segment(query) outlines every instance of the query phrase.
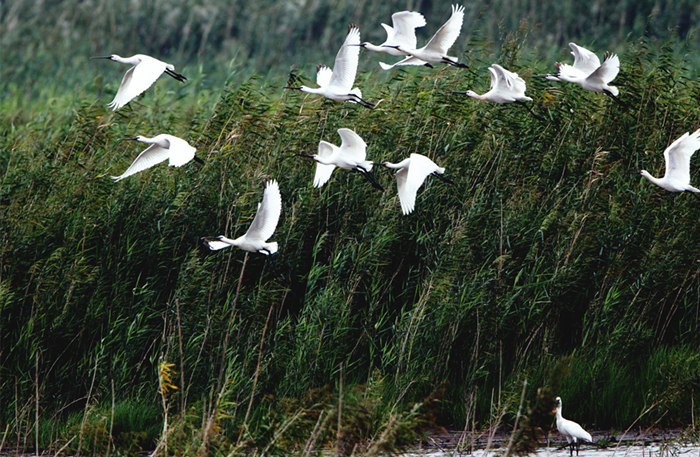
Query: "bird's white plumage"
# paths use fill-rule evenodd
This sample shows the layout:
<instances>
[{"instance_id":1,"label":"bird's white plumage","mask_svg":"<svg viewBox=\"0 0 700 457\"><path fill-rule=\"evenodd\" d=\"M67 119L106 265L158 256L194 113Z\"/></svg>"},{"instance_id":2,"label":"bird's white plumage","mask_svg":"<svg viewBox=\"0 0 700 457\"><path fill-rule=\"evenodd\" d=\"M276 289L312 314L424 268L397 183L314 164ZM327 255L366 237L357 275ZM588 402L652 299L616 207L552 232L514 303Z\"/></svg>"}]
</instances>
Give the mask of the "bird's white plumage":
<instances>
[{"instance_id":1,"label":"bird's white plumage","mask_svg":"<svg viewBox=\"0 0 700 457\"><path fill-rule=\"evenodd\" d=\"M145 143L152 144L148 148L141 152L124 173L119 176L111 177L116 181L120 180L149 168L168 159L170 166L180 167L193 159L197 150L184 140L175 136L166 134L161 134L151 138L140 136L133 139Z\"/></svg>"},{"instance_id":2,"label":"bird's white plumage","mask_svg":"<svg viewBox=\"0 0 700 457\"><path fill-rule=\"evenodd\" d=\"M319 87L325 87L330 83L333 72L330 68L324 65L317 66L317 71L316 82Z\"/></svg>"},{"instance_id":3,"label":"bird's white plumage","mask_svg":"<svg viewBox=\"0 0 700 457\"><path fill-rule=\"evenodd\" d=\"M118 62L133 65L125 74L114 98L108 105L115 110L119 109L146 90L167 70L174 72L174 66L144 54L137 54L133 56L124 58L117 55L112 55L105 58ZM184 79L183 75L176 75L180 78Z\"/></svg>"},{"instance_id":4,"label":"bird's white plumage","mask_svg":"<svg viewBox=\"0 0 700 457\"><path fill-rule=\"evenodd\" d=\"M491 77L490 90L484 94L480 95L471 90L466 92L466 95L476 99L489 101L502 104L505 103L532 101L532 98L525 95L526 87L525 81L515 73L507 70L497 64L492 64L488 69Z\"/></svg>"},{"instance_id":5,"label":"bird's white plumage","mask_svg":"<svg viewBox=\"0 0 700 457\"><path fill-rule=\"evenodd\" d=\"M457 63L457 58L446 55L449 49L457 39L461 31L464 13L464 7L460 5L452 5L452 13L450 17L433 36L424 47L416 49L411 49L400 45L398 49L408 55L405 59L392 65L382 65L382 68L386 70L396 65L423 65L426 63L437 63L441 62L452 63Z\"/></svg>"},{"instance_id":6,"label":"bird's white plumage","mask_svg":"<svg viewBox=\"0 0 700 457\"><path fill-rule=\"evenodd\" d=\"M278 242L267 242L274 232L278 223L281 212L282 201L279 186L276 180L271 180L266 183L262 201L258 206L257 212L247 232L241 237L234 239L228 238L222 235L217 237L204 239L204 243L212 250L219 250L227 247L234 246L250 252L258 252L262 254L269 255L274 254L278 249Z\"/></svg>"},{"instance_id":7,"label":"bird's white plumage","mask_svg":"<svg viewBox=\"0 0 700 457\"><path fill-rule=\"evenodd\" d=\"M352 90L359 60L359 55L360 33L359 28L351 26L343 44L337 54L328 87L333 89L340 93L348 93Z\"/></svg>"},{"instance_id":8,"label":"bird's white plumage","mask_svg":"<svg viewBox=\"0 0 700 457\"><path fill-rule=\"evenodd\" d=\"M326 164L316 161L316 169L314 177L313 186L318 188L324 185L329 180L332 173L336 167L333 163ZM326 161L339 149L338 146L332 144L322 140L319 142L318 151L318 157L319 157Z\"/></svg>"},{"instance_id":9,"label":"bird's white plumage","mask_svg":"<svg viewBox=\"0 0 700 457\"><path fill-rule=\"evenodd\" d=\"M674 192L690 191L699 194L700 190L690 185L690 161L696 150L700 149L700 128L691 134L687 132L672 143L664 150L665 168L665 175L661 178L656 178L652 176L645 170L641 170L639 173L653 183L669 191Z\"/></svg>"},{"instance_id":10,"label":"bird's white plumage","mask_svg":"<svg viewBox=\"0 0 700 457\"><path fill-rule=\"evenodd\" d=\"M413 152L409 157L396 164L388 162L382 164L389 168L399 169L396 175L398 194L401 208L404 215L410 214L414 210L417 193L427 177L434 173L444 174L445 169L440 167L427 157Z\"/></svg>"},{"instance_id":11,"label":"bird's white plumage","mask_svg":"<svg viewBox=\"0 0 700 457\"><path fill-rule=\"evenodd\" d=\"M405 53L395 48L397 46L412 49L416 48L417 44L415 29L427 25L424 16L420 13L413 11L400 11L392 15L392 26L382 23L381 26L385 29L387 36L386 40L381 44L377 46L369 42L362 43L362 46L366 49L377 52L382 52L397 56L405 56Z\"/></svg>"},{"instance_id":12,"label":"bird's white plumage","mask_svg":"<svg viewBox=\"0 0 700 457\"><path fill-rule=\"evenodd\" d=\"M592 438L590 434L583 429L578 423L566 419L562 417L562 403L560 397L556 397L556 423L558 431L566 438L568 443L578 443L579 440L590 442L592 442Z\"/></svg>"},{"instance_id":13,"label":"bird's white plumage","mask_svg":"<svg viewBox=\"0 0 700 457\"><path fill-rule=\"evenodd\" d=\"M616 97L620 93L617 87L609 85L619 73L620 67L619 57L614 54L606 53L602 65L597 56L587 49L573 43L569 43L574 57L574 65L559 63L555 64L558 73L554 75L546 75L546 79L557 81L564 81L574 83L579 85L586 90L597 92L603 92Z\"/></svg>"},{"instance_id":14,"label":"bird's white plumage","mask_svg":"<svg viewBox=\"0 0 700 457\"><path fill-rule=\"evenodd\" d=\"M318 153L311 156L317 163L316 170L313 183L314 187L321 187L328 181L333 171L337 167L348 170L359 169L365 172L371 171L373 163L366 160L366 144L360 136L350 129L346 128L341 128L337 131L341 138L341 145L337 146L325 141L320 141L318 149Z\"/></svg>"}]
</instances>

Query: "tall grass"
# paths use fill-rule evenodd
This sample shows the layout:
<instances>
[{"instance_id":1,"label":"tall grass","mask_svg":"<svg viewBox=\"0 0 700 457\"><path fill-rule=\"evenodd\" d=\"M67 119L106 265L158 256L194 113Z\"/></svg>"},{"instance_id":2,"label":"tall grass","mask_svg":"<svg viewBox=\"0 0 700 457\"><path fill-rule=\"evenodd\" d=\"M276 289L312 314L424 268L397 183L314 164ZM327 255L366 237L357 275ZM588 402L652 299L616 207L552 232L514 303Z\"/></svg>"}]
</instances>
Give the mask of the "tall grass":
<instances>
[{"instance_id":1,"label":"tall grass","mask_svg":"<svg viewBox=\"0 0 700 457\"><path fill-rule=\"evenodd\" d=\"M698 382L699 247L696 236L699 207L690 195L667 193L627 172L643 168L661 174L664 148L683 132L698 128L700 83L687 78L671 47L649 49L641 42L622 53L623 71L619 78L627 108L573 86L528 79L534 108L548 120L540 123L519 107L483 104L453 96L450 91L486 87L485 64L464 72L452 68L396 70L384 82L374 73L361 73L358 83L376 110L286 92L258 76L226 87L213 108L162 84L116 114L104 109L105 95L90 91L28 120L11 110L0 115L0 418L19 447L31 448L38 412L41 447L82 444L81 452L105 453L113 445L128 453L166 439L171 453L313 452L341 438L340 451L375 453L402 444L428 424L483 427L513 421L525 377L531 386L548 386L562 396L577 419L590 426L625 428L651 407L638 424L687 425ZM338 127L351 127L367 141L369 159L379 163L421 152L446 168L455 185L427 180L411 216L401 216L392 177L378 168L374 173L388 189L381 194L356 175L338 170L322 190L310 187L314 166L292 155L315 151L319 140L336 141ZM200 236L244 233L256 210L264 179L278 178L283 197L283 215L273 239L281 243L277 261L286 278L278 279L261 256L250 256L242 275L243 253L234 250L211 253L200 247ZM114 140L129 134L175 133L195 144L206 165L159 166L116 184L108 178L126 168L140 149ZM500 51L522 75L545 70L518 56L518 39ZM172 363L169 394L158 393L161 363ZM169 426L163 433L157 423L167 409ZM130 433L138 444L119 444Z\"/></svg>"}]
</instances>

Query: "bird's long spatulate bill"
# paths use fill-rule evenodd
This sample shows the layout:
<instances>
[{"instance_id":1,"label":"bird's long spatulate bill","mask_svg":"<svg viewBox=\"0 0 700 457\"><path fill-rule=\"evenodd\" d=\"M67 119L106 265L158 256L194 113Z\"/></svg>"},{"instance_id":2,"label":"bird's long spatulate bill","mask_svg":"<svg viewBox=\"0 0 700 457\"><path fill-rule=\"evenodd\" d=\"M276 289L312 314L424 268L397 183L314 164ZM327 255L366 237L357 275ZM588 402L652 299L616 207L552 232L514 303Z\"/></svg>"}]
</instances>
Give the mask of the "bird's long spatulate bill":
<instances>
[{"instance_id":1,"label":"bird's long spatulate bill","mask_svg":"<svg viewBox=\"0 0 700 457\"><path fill-rule=\"evenodd\" d=\"M90 59L111 59L111 55L109 56L91 56Z\"/></svg>"},{"instance_id":2,"label":"bird's long spatulate bill","mask_svg":"<svg viewBox=\"0 0 700 457\"><path fill-rule=\"evenodd\" d=\"M282 87L285 89L294 90L301 90L301 87L295 87L287 86Z\"/></svg>"},{"instance_id":3,"label":"bird's long spatulate bill","mask_svg":"<svg viewBox=\"0 0 700 457\"><path fill-rule=\"evenodd\" d=\"M116 140L118 141L135 141L139 139L136 137L132 137L134 138L120 138Z\"/></svg>"}]
</instances>

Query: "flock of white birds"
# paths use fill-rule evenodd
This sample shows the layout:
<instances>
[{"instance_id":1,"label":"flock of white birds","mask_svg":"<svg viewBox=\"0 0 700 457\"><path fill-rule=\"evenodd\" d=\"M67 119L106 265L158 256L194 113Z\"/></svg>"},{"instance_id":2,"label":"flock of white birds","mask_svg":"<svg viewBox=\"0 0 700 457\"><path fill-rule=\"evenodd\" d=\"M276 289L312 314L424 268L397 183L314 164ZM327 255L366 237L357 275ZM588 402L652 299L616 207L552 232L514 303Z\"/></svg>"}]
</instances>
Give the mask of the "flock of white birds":
<instances>
[{"instance_id":1,"label":"flock of white birds","mask_svg":"<svg viewBox=\"0 0 700 457\"><path fill-rule=\"evenodd\" d=\"M383 71L405 65L424 65L432 68L434 64L442 63L461 68L467 67L447 52L460 35L465 7L453 5L451 16L423 47L418 48L415 29L427 25L424 15L413 11L403 11L392 14L392 26L382 24L388 36L381 46L361 41L358 27L351 25L344 42L337 54L333 69L323 65L317 67L316 88L303 86L285 88L322 96L335 101L356 103L372 109L373 104L363 98L361 90L354 86L361 48L403 58L392 64L379 62ZM586 90L603 93L625 106L618 97L620 89L610 85L621 69L618 55L606 53L602 63L595 53L570 42L574 64L555 63L556 74L534 75L548 80L574 83ZM246 234L235 239L222 236L202 238L204 242L212 251L234 246L247 251L270 255L278 251L278 242L268 242L275 230L281 213L282 200L277 180L266 182L262 201ZM313 159L317 163L312 185L319 188L328 182L335 168L358 171L375 187L384 190L370 173L374 163L366 159L366 142L350 128L341 128L337 130L342 142L339 146L320 140L317 154L296 154ZM142 53L126 58L115 55L97 57L130 65L110 106L116 111L147 89L164 73L183 83L187 78L175 71L174 66ZM690 185L690 158L700 146L700 129L676 139L664 152L666 171L662 178L653 177L645 170L635 172L668 191L700 193L699 189ZM203 163L195 154L195 149L184 140L173 135L161 134L151 138L140 136L125 139L150 144L121 175L112 177L118 181L167 160L171 166L179 167L193 160ZM418 190L430 174L451 183L444 175L445 170L423 155L415 153L398 163L383 162L379 165L397 170L396 179L401 210L406 215L414 210ZM519 75L495 63L488 68L491 78L490 91L480 95L473 91L457 92L476 99L502 104L511 103L523 104L536 119L545 120L525 104L533 99L525 95L526 83ZM578 424L563 418L561 412L561 398L556 398L556 427L571 446L571 455L575 446L578 455L579 441L592 441L591 435Z\"/></svg>"}]
</instances>

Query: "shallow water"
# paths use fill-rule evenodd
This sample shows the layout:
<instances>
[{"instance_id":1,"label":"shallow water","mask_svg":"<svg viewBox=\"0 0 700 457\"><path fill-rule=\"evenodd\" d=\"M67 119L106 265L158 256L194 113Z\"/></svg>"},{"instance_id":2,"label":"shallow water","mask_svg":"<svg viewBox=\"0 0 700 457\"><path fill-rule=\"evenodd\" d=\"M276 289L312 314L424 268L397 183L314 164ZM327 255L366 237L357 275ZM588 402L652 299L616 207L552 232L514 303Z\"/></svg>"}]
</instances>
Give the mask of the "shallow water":
<instances>
[{"instance_id":1,"label":"shallow water","mask_svg":"<svg viewBox=\"0 0 700 457\"><path fill-rule=\"evenodd\" d=\"M627 445L613 446L606 448L593 448L582 446L579 453L579 457L700 457L700 445L686 445L663 443L655 443L647 445ZM503 455L504 448L496 448L489 450L476 450L472 453L465 451L439 451L435 450L402 454L402 457L456 457L461 456L484 457L497 457ZM532 455L539 457L569 457L569 448L558 450L554 447L550 448L542 448Z\"/></svg>"}]
</instances>

